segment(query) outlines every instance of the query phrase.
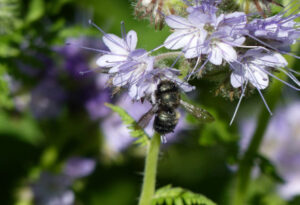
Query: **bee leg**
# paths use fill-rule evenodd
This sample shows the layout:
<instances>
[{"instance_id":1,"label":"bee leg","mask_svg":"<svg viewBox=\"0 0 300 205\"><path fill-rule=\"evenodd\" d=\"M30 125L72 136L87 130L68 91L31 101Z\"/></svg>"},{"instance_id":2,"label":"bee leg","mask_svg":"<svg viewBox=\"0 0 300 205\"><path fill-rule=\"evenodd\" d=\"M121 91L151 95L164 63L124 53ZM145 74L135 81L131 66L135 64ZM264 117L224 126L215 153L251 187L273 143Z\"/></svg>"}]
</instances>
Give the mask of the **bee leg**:
<instances>
[{"instance_id":1,"label":"bee leg","mask_svg":"<svg viewBox=\"0 0 300 205\"><path fill-rule=\"evenodd\" d=\"M165 144L167 143L167 139L166 139L165 135L161 135L161 141L164 145Z\"/></svg>"}]
</instances>

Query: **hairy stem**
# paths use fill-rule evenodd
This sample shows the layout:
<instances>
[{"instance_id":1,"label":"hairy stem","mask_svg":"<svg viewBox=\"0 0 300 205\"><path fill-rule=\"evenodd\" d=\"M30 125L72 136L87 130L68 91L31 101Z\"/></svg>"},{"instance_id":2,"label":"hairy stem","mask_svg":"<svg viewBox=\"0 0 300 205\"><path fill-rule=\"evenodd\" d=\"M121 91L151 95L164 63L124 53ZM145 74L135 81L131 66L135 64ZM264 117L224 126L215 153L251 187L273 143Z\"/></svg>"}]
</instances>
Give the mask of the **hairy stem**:
<instances>
[{"instance_id":1,"label":"hairy stem","mask_svg":"<svg viewBox=\"0 0 300 205\"><path fill-rule=\"evenodd\" d=\"M183 55L183 53L179 51L175 51L177 52L169 52L160 54L156 56L155 55L155 60L158 61L166 59L175 58L181 55Z\"/></svg>"},{"instance_id":2,"label":"hairy stem","mask_svg":"<svg viewBox=\"0 0 300 205\"><path fill-rule=\"evenodd\" d=\"M254 160L263 139L263 137L271 117L268 112L267 109L263 109L260 114L257 123L257 127L252 138L250 143L239 164L239 168L237 174L237 178L235 190L235 194L233 200L233 205L242 205L247 204L246 201L247 193L251 175L251 172ZM274 110L275 106L281 95L282 84L276 80L272 86L266 98L270 108L270 109ZM281 77L284 78L284 76Z\"/></svg>"},{"instance_id":3,"label":"hairy stem","mask_svg":"<svg viewBox=\"0 0 300 205\"><path fill-rule=\"evenodd\" d=\"M151 140L150 144L149 145L147 154L146 158L144 176L142 188L141 197L140 195L139 205L150 205L152 199L155 192L156 174L157 168L158 156L160 148L160 135L157 133L155 133Z\"/></svg>"}]
</instances>

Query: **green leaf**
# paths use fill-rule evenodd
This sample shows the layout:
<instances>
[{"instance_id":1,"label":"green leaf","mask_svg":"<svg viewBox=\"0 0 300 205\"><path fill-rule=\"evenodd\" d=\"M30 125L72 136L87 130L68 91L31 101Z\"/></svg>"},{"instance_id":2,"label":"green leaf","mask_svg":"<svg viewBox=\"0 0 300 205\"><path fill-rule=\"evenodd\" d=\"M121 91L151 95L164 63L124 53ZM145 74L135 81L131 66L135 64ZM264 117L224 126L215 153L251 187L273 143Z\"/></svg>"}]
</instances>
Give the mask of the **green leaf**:
<instances>
[{"instance_id":1,"label":"green leaf","mask_svg":"<svg viewBox=\"0 0 300 205\"><path fill-rule=\"evenodd\" d=\"M6 78L5 80L6 66L0 64L0 107L3 108L11 108L13 107L13 103L10 95L10 91L8 81Z\"/></svg>"},{"instance_id":2,"label":"green leaf","mask_svg":"<svg viewBox=\"0 0 300 205\"><path fill-rule=\"evenodd\" d=\"M26 18L26 22L29 24L41 18L45 12L45 4L43 0L31 0L29 4L28 12Z\"/></svg>"},{"instance_id":3,"label":"green leaf","mask_svg":"<svg viewBox=\"0 0 300 205\"><path fill-rule=\"evenodd\" d=\"M135 142L135 143L143 145L145 145L149 143L149 137L144 131L130 115L122 108L118 106L107 103L105 105L110 108L115 112L118 113L122 120L125 125L127 125L127 127L130 131L131 136L137 139Z\"/></svg>"},{"instance_id":4,"label":"green leaf","mask_svg":"<svg viewBox=\"0 0 300 205\"><path fill-rule=\"evenodd\" d=\"M214 123L208 124L206 124L203 128L201 136L199 139L199 144L203 146L212 146L220 142L224 143L228 143L237 141L238 137L238 135L234 131L232 127L228 126L229 122L225 120L220 117L216 111L210 110L209 111L211 112L215 119Z\"/></svg>"},{"instance_id":5,"label":"green leaf","mask_svg":"<svg viewBox=\"0 0 300 205\"><path fill-rule=\"evenodd\" d=\"M157 190L151 204L154 205L215 205L217 204L204 196L200 194L197 194L185 189L178 187L172 188L171 184L166 186L161 188Z\"/></svg>"},{"instance_id":6,"label":"green leaf","mask_svg":"<svg viewBox=\"0 0 300 205\"><path fill-rule=\"evenodd\" d=\"M18 21L18 17L20 8L20 1L18 0L1 0L0 3L0 34L6 34L10 33L14 30L16 25Z\"/></svg>"},{"instance_id":7,"label":"green leaf","mask_svg":"<svg viewBox=\"0 0 300 205\"><path fill-rule=\"evenodd\" d=\"M258 165L262 173L267 175L268 176L272 177L273 179L280 183L284 183L284 182L283 178L279 175L274 164L268 159L265 157L261 155L257 155L257 159Z\"/></svg>"},{"instance_id":8,"label":"green leaf","mask_svg":"<svg viewBox=\"0 0 300 205\"><path fill-rule=\"evenodd\" d=\"M61 13L61 10L64 5L69 3L73 1L74 0L51 0L53 1L49 2L49 9L50 7L49 11L52 12L50 13L55 15L58 14L60 11Z\"/></svg>"}]
</instances>

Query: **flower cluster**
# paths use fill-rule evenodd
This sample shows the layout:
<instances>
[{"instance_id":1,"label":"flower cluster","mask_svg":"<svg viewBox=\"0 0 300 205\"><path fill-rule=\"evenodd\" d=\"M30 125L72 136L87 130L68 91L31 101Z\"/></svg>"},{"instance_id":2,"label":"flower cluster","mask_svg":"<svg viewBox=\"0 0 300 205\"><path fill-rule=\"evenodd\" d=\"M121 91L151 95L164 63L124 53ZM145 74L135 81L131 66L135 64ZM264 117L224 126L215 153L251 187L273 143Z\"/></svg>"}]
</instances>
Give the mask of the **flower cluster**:
<instances>
[{"instance_id":1,"label":"flower cluster","mask_svg":"<svg viewBox=\"0 0 300 205\"><path fill-rule=\"evenodd\" d=\"M38 205L70 205L74 204L75 199L75 195L70 188L74 181L80 178L85 177L91 174L94 170L96 165L96 161L92 159L88 158L78 157L71 157L66 163L64 168L61 173L56 174L48 172L42 172L38 180L32 185L32 189L34 198L34 203Z\"/></svg>"},{"instance_id":2,"label":"flower cluster","mask_svg":"<svg viewBox=\"0 0 300 205\"><path fill-rule=\"evenodd\" d=\"M157 69L155 66L155 57L148 55L151 53L143 49L137 49L137 35L135 31L131 30L126 34L123 25L122 28L122 38L119 37L113 34L107 34L100 28L92 22L89 22L97 28L104 34L103 41L109 50L108 52L102 51L100 52L105 53L95 62L99 67L108 68L107 72L109 73L112 86L117 87L127 87L129 91L129 96L135 101L143 99L153 99L153 95L159 82L166 79L176 82L181 89L186 92L193 90L193 87L177 78L180 74L177 70L170 68Z\"/></svg>"},{"instance_id":3,"label":"flower cluster","mask_svg":"<svg viewBox=\"0 0 300 205\"><path fill-rule=\"evenodd\" d=\"M299 25L295 20L300 16L299 10L289 15L285 15L294 5L293 3L282 12L274 16L267 18L256 18L249 22L246 14L242 12L236 12L217 15L218 5L221 1L205 0L192 2L187 1L188 6L187 11L189 16L185 17L172 15L166 16L166 23L175 31L163 42L166 48L174 50L181 49L186 58L197 58L197 62L187 78L188 79L203 69L208 62L217 66L224 65L224 61L229 64L231 71L231 85L235 88L242 88L242 93L237 107L231 122L231 124L238 109L245 92L248 82L257 89L270 113L271 112L260 90L265 89L269 84L269 76L273 77L298 91L300 83L292 73L290 69L286 68L288 64L282 54L287 54L299 58L289 52L291 45L296 43L300 36ZM272 73L273 70L282 71L296 84L295 86L282 80ZM200 67L199 65L203 58L203 62ZM248 44L252 40L253 44Z\"/></svg>"},{"instance_id":4,"label":"flower cluster","mask_svg":"<svg viewBox=\"0 0 300 205\"><path fill-rule=\"evenodd\" d=\"M107 34L95 24L90 23L103 33L103 41L109 51L96 50L103 54L97 61L97 65L105 70L110 76L111 86L128 88L130 97L135 101L147 99L154 103L153 95L157 86L162 79L168 79L176 82L183 91L188 92L195 89L186 82L191 78L206 68L209 62L216 69L220 67L228 67L230 71L230 78L231 86L241 90L240 98L233 117L233 121L247 87L251 86L258 91L270 113L271 113L261 91L269 86L270 76L299 91L300 83L291 69L287 68L288 63L281 54L287 54L299 58L290 52L290 46L296 43L300 36L299 25L296 20L300 15L299 11L290 12L293 7L298 5L293 2L277 15L266 18L256 18L239 11L225 12L219 8L222 0L197 0L193 1L186 1L186 16L172 15L164 16L165 22L173 31L167 38L162 45L149 52L143 49L137 49L137 33L132 30L126 34L123 24L121 38L113 34ZM162 47L172 50L181 50L178 57L184 56L185 60L196 59L188 74L184 77L185 81L179 80L180 71L171 67L160 66L156 57L150 55ZM294 85L279 78L272 73L279 70L284 73L293 81Z\"/></svg>"}]
</instances>

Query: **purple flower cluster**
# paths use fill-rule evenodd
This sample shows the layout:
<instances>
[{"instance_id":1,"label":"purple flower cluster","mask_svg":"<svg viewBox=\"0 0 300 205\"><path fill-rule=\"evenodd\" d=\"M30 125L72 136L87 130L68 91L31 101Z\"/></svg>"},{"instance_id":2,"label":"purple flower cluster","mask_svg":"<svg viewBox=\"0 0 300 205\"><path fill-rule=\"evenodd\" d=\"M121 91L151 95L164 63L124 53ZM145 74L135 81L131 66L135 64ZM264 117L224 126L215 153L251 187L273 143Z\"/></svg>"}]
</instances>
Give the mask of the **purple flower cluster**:
<instances>
[{"instance_id":1,"label":"purple flower cluster","mask_svg":"<svg viewBox=\"0 0 300 205\"><path fill-rule=\"evenodd\" d=\"M164 45L167 48L173 50L181 49L186 58L197 58L197 62L187 78L188 79L203 69L208 62L218 66L223 64L224 61L228 63L232 71L231 78L231 85L235 88L242 88L242 93L231 122L232 123L245 92L248 82L257 89L270 113L271 112L260 90L265 89L269 84L269 75L298 91L300 90L300 83L297 79L287 67L288 63L281 54L288 54L297 58L299 57L289 53L290 46L296 43L300 36L299 24L295 21L300 15L299 10L288 15L289 10L297 5L293 3L283 11L276 15L265 19L257 18L248 23L248 16L242 12L235 12L227 14L222 13L217 15L219 1L207 0L195 0L193 5L190 1L186 1L188 5L187 11L188 13L187 17L172 15L166 16L166 23L174 32L165 40ZM284 72L295 84L295 86L279 78L272 73L274 70ZM247 39L255 40L257 44L251 45L246 45Z\"/></svg>"},{"instance_id":2,"label":"purple flower cluster","mask_svg":"<svg viewBox=\"0 0 300 205\"><path fill-rule=\"evenodd\" d=\"M137 49L137 35L135 31L131 30L127 33L125 33L124 25L122 25L122 38L119 37L113 34L108 34L92 22L89 22L104 34L102 40L109 50L110 51L96 50L103 54L96 62L97 65L102 68L107 68L110 76L111 85L115 87L126 87L129 91L129 95L135 102L145 98L150 100L157 85L162 80L167 79L176 82L183 91L188 92L194 89L193 87L176 77L181 74L178 71L171 68L167 68L159 69L154 66L155 62L155 58L149 55L151 53L143 49ZM95 50L97 49L87 48L90 49Z\"/></svg>"},{"instance_id":3,"label":"purple flower cluster","mask_svg":"<svg viewBox=\"0 0 300 205\"><path fill-rule=\"evenodd\" d=\"M44 69L38 69L33 66L35 65L29 65L22 62L18 62L19 68L22 73L28 77L33 79L30 86L33 87L30 93L26 93L17 86L18 92L14 91L13 90L16 109L23 111L28 107L36 119L53 119L59 116L66 107L72 111L85 109L90 116L91 120L96 120L107 115L110 112L108 108L104 106L104 102L110 102L111 93L104 82L106 81L106 77L103 75L84 75L80 74L89 70L88 60L89 56L83 55L81 49L68 47L55 47L52 51L63 58L57 57L56 60L41 53L36 55L36 59L40 64L44 66ZM90 44L90 39L82 38L78 40L69 39L76 44Z\"/></svg>"},{"instance_id":4,"label":"purple flower cluster","mask_svg":"<svg viewBox=\"0 0 300 205\"><path fill-rule=\"evenodd\" d=\"M34 197L34 201L36 205L73 205L75 200L75 196L73 192L70 188L74 181L74 180L90 175L94 171L96 163L94 160L88 158L76 157L71 157L66 163L62 173L56 174L51 173L47 172L42 172L38 180L32 185L32 189Z\"/></svg>"},{"instance_id":5,"label":"purple flower cluster","mask_svg":"<svg viewBox=\"0 0 300 205\"><path fill-rule=\"evenodd\" d=\"M193 70L192 74L199 71L208 61L215 65L221 65L223 59L228 62L233 62L237 60L237 53L233 47L242 45L245 41L245 37L243 37L242 32L246 24L247 19L245 14L241 12L236 12L229 14L216 16L215 9L209 9L205 6L206 10L201 7L196 7L188 8L189 14L187 18L172 15L166 17L166 22L174 31L164 42L165 47L169 49L176 50L181 48L184 53L186 58L198 58L200 60L202 55L206 55L207 59L203 64L199 70ZM198 65L196 63L195 69Z\"/></svg>"},{"instance_id":6,"label":"purple flower cluster","mask_svg":"<svg viewBox=\"0 0 300 205\"><path fill-rule=\"evenodd\" d=\"M287 68L288 63L281 54L287 54L298 57L289 52L289 47L297 42L300 36L299 25L295 20L300 16L299 11L290 12L293 7L298 5L293 2L284 10L277 15L267 18L254 18L242 12L223 13L218 7L223 0L196 0L192 1L185 1L187 5L187 16L171 15L165 16L165 22L172 29L173 33L169 35L162 45L149 52L143 49L137 49L137 33L131 29L127 34L122 24L122 38L112 34L108 34L92 22L89 22L103 33L103 41L109 51L87 48L99 52L103 55L97 59L97 65L109 74L109 81L111 86L128 88L129 95L133 101L141 101L145 99L155 103L154 93L159 82L166 79L174 81L185 93L195 89L186 82L194 75L195 76L210 63L215 67L220 66L228 66L231 72L230 81L233 88L241 89L240 98L231 122L233 122L248 85L256 88L270 113L271 113L261 91L269 86L269 75L298 91L300 90L300 82L294 75L291 69ZM163 47L172 50L181 50L180 55L188 59L196 59L196 63L189 71L188 75L184 76L185 82L179 79L180 72L170 67L161 67L151 53ZM274 71L284 72L295 84L290 84L274 75Z\"/></svg>"},{"instance_id":7,"label":"purple flower cluster","mask_svg":"<svg viewBox=\"0 0 300 205\"><path fill-rule=\"evenodd\" d=\"M281 50L285 50L290 51L290 45L295 44L300 37L300 31L299 29L300 23L295 21L296 19L300 17L300 13L298 10L298 13L285 16L284 14L288 12L288 10L293 8L293 4L287 8L283 11L276 15L263 19L255 19L247 24L247 29L249 34L252 38L259 39L266 43L268 47L275 48Z\"/></svg>"}]
</instances>

